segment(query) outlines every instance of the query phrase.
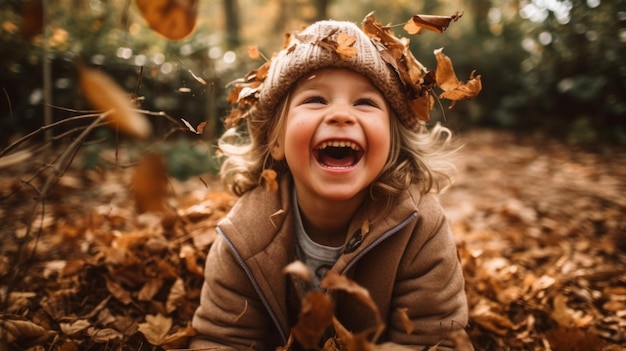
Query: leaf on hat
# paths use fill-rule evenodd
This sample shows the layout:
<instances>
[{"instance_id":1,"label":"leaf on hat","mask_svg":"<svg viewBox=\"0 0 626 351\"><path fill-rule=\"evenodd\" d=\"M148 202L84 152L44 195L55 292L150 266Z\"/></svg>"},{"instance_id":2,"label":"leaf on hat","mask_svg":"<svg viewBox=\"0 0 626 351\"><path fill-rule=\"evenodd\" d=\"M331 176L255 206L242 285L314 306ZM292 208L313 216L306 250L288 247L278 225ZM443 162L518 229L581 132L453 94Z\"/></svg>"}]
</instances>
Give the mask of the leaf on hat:
<instances>
[{"instance_id":1,"label":"leaf on hat","mask_svg":"<svg viewBox=\"0 0 626 351\"><path fill-rule=\"evenodd\" d=\"M463 16L463 12L458 12L451 16L418 15L415 15L410 19L406 22L403 28L410 34L421 34L421 31L424 29L430 30L434 32L441 33L446 30L449 25L452 21L456 21Z\"/></svg>"},{"instance_id":2,"label":"leaf on hat","mask_svg":"<svg viewBox=\"0 0 626 351\"><path fill-rule=\"evenodd\" d=\"M348 59L356 56L358 51L354 45L356 42L356 37L353 36L346 33L338 33L334 39L333 36L337 31L336 28L329 33L325 36L318 39L315 43L316 44L328 50L336 53L343 59ZM302 37L301 36L300 40L306 41L306 38Z\"/></svg>"},{"instance_id":3,"label":"leaf on hat","mask_svg":"<svg viewBox=\"0 0 626 351\"><path fill-rule=\"evenodd\" d=\"M464 83L459 81L456 75L450 58L443 53L443 49L441 48L434 51L437 62L436 79L438 86L444 91L439 96L439 98L452 100L451 108L453 107L456 101L468 99L476 97L482 88L481 75L475 76L475 71L472 71L470 75L470 79Z\"/></svg>"},{"instance_id":4,"label":"leaf on hat","mask_svg":"<svg viewBox=\"0 0 626 351\"><path fill-rule=\"evenodd\" d=\"M409 105L411 109L415 114L419 120L425 121L429 121L430 112L434 105L434 101L433 97L429 94L424 94L415 99L409 101Z\"/></svg>"}]
</instances>

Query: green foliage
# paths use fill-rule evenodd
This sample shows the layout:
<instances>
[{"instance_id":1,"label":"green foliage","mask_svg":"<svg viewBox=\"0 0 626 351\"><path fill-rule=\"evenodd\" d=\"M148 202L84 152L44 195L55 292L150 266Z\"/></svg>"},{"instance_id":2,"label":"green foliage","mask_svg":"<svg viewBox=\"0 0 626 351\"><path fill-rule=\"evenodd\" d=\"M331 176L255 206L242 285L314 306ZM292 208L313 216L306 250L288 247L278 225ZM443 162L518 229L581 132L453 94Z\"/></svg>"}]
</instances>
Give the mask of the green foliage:
<instances>
[{"instance_id":1,"label":"green foliage","mask_svg":"<svg viewBox=\"0 0 626 351\"><path fill-rule=\"evenodd\" d=\"M192 177L208 173L216 173L219 169L219 163L214 154L214 150L210 150L204 143L192 143L188 140L182 138L174 142L159 144L158 149L165 160L169 175L179 180L186 180Z\"/></svg>"}]
</instances>

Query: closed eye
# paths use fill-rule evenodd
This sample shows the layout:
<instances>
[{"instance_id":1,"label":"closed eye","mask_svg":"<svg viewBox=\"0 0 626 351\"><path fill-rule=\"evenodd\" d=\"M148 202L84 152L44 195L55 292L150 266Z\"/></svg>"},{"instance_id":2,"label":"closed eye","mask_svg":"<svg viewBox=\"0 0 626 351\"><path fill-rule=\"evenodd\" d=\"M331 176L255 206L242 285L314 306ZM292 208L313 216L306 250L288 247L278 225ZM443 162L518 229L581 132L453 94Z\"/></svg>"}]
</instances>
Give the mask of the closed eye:
<instances>
[{"instance_id":1,"label":"closed eye","mask_svg":"<svg viewBox=\"0 0 626 351\"><path fill-rule=\"evenodd\" d=\"M323 97L319 96L311 96L313 97L306 98L303 102L303 104L325 104L326 102L326 101Z\"/></svg>"},{"instance_id":2,"label":"closed eye","mask_svg":"<svg viewBox=\"0 0 626 351\"><path fill-rule=\"evenodd\" d=\"M365 105L374 107L379 108L379 105L374 100L367 98L362 98L364 99L360 99L355 102L355 105Z\"/></svg>"}]
</instances>

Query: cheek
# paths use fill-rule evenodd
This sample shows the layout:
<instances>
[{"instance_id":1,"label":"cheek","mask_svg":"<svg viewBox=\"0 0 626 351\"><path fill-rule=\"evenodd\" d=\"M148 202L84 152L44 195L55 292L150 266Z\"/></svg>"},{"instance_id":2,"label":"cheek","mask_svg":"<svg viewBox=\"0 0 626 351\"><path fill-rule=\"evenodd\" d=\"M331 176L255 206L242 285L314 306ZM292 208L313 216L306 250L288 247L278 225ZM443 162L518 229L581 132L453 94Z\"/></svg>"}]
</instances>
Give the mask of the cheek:
<instances>
[{"instance_id":1,"label":"cheek","mask_svg":"<svg viewBox=\"0 0 626 351\"><path fill-rule=\"evenodd\" d=\"M311 140L315 129L312 123L308 123L302 119L290 121L286 124L285 134L285 152L288 158L290 155L294 155L299 158L304 156L304 153L308 154L310 150Z\"/></svg>"}]
</instances>

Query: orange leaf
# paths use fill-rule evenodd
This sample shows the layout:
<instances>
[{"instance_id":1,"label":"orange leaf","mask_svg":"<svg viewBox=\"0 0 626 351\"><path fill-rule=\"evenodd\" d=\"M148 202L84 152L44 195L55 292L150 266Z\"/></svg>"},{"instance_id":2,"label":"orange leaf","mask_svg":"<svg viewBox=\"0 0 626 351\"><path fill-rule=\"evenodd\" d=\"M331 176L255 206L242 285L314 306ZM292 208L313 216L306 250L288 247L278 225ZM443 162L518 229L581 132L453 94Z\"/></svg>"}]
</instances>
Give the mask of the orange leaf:
<instances>
[{"instance_id":1,"label":"orange leaf","mask_svg":"<svg viewBox=\"0 0 626 351\"><path fill-rule=\"evenodd\" d=\"M145 117L134 109L128 96L109 76L97 70L79 66L79 83L83 93L89 102L96 108L107 112L107 119L115 123L122 132L138 138L147 138L151 133L151 126Z\"/></svg>"},{"instance_id":2,"label":"orange leaf","mask_svg":"<svg viewBox=\"0 0 626 351\"><path fill-rule=\"evenodd\" d=\"M266 169L262 171L261 178L265 185L265 190L268 192L276 192L278 189L277 175L275 171L270 169Z\"/></svg>"},{"instance_id":3,"label":"orange leaf","mask_svg":"<svg viewBox=\"0 0 626 351\"><path fill-rule=\"evenodd\" d=\"M248 49L248 56L252 59L258 59L260 56L260 52L258 48L259 47L255 45L253 46L249 46Z\"/></svg>"},{"instance_id":4,"label":"orange leaf","mask_svg":"<svg viewBox=\"0 0 626 351\"><path fill-rule=\"evenodd\" d=\"M342 290L355 296L375 313L378 321L380 321L380 317L377 305L374 303L368 290L359 285L345 276L331 270L327 274L321 282L321 287L333 290Z\"/></svg>"},{"instance_id":5,"label":"orange leaf","mask_svg":"<svg viewBox=\"0 0 626 351\"><path fill-rule=\"evenodd\" d=\"M151 28L156 32L171 40L177 40L182 39L192 33L196 25L197 13L197 0L136 0L136 3L143 17Z\"/></svg>"},{"instance_id":6,"label":"orange leaf","mask_svg":"<svg viewBox=\"0 0 626 351\"><path fill-rule=\"evenodd\" d=\"M436 81L438 85L444 92L440 94L439 98L455 101L468 99L476 97L482 89L480 75L474 77L475 71L471 73L470 78L466 83L460 82L456 76L451 60L443 53L443 49L438 49L434 51L437 60Z\"/></svg>"},{"instance_id":7,"label":"orange leaf","mask_svg":"<svg viewBox=\"0 0 626 351\"><path fill-rule=\"evenodd\" d=\"M334 303L330 296L320 291L309 291L302 300L302 306L298 322L292 329L293 335L305 349L314 349L318 344L327 327L331 325L334 312Z\"/></svg>"},{"instance_id":8,"label":"orange leaf","mask_svg":"<svg viewBox=\"0 0 626 351\"><path fill-rule=\"evenodd\" d=\"M423 28L434 32L441 33L446 30L449 25L452 21L456 21L463 16L463 12L458 12L451 16L444 16L422 15L415 15L405 23L404 29L410 34L420 34Z\"/></svg>"},{"instance_id":9,"label":"orange leaf","mask_svg":"<svg viewBox=\"0 0 626 351\"><path fill-rule=\"evenodd\" d=\"M22 3L22 10L21 33L24 40L29 40L42 32L44 21L44 17L43 0L27 0Z\"/></svg>"},{"instance_id":10,"label":"orange leaf","mask_svg":"<svg viewBox=\"0 0 626 351\"><path fill-rule=\"evenodd\" d=\"M165 201L167 193L168 176L165 164L161 156L154 154L149 154L138 164L134 171L132 178L132 192L138 212L158 212L165 210Z\"/></svg>"}]
</instances>

